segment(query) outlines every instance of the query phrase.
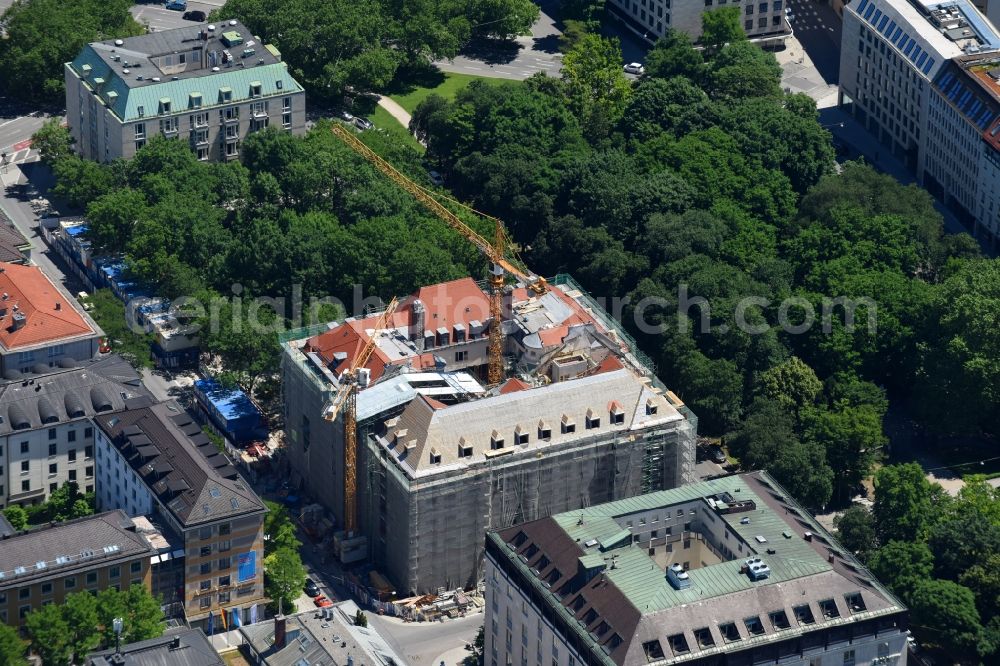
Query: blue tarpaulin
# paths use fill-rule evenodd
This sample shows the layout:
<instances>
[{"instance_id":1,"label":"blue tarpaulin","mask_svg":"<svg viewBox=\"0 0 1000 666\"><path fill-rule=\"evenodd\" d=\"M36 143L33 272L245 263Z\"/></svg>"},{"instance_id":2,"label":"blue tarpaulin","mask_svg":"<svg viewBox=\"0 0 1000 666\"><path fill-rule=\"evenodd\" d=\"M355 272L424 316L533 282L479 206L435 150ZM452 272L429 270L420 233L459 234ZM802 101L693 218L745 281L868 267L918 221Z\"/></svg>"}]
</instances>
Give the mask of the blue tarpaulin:
<instances>
[{"instance_id":1,"label":"blue tarpaulin","mask_svg":"<svg viewBox=\"0 0 1000 666\"><path fill-rule=\"evenodd\" d=\"M226 433L231 440L237 443L241 443L266 437L266 431L263 427L262 415L246 394L237 388L225 388L214 379L206 378L195 382L195 392L199 402L217 428Z\"/></svg>"},{"instance_id":2,"label":"blue tarpaulin","mask_svg":"<svg viewBox=\"0 0 1000 666\"><path fill-rule=\"evenodd\" d=\"M237 561L238 567L238 582L241 583L254 579L256 575L256 551L251 551L238 555Z\"/></svg>"}]
</instances>

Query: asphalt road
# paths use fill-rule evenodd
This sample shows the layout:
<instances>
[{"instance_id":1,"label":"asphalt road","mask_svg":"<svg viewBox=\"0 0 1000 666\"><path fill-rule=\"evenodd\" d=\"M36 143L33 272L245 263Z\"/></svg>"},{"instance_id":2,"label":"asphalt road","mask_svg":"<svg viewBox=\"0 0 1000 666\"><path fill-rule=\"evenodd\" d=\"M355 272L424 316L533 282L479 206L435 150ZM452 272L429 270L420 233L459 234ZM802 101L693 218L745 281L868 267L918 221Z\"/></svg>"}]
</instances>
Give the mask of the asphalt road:
<instances>
[{"instance_id":1,"label":"asphalt road","mask_svg":"<svg viewBox=\"0 0 1000 666\"><path fill-rule=\"evenodd\" d=\"M138 22L146 24L154 31L159 31L182 27L186 25L192 25L192 21L185 21L182 17L185 12L170 10L166 10L164 2L143 2L133 5L131 12ZM201 10L207 14L224 4L224 0L200 0L188 2L187 11Z\"/></svg>"},{"instance_id":2,"label":"asphalt road","mask_svg":"<svg viewBox=\"0 0 1000 666\"><path fill-rule=\"evenodd\" d=\"M479 628L483 623L485 615L478 613L461 618L439 622L405 623L398 619L379 616L369 613L369 625L376 629L397 654L403 657L409 666L438 666L435 660L446 652L462 647L474 640Z\"/></svg>"},{"instance_id":3,"label":"asphalt road","mask_svg":"<svg viewBox=\"0 0 1000 666\"><path fill-rule=\"evenodd\" d=\"M839 71L841 28L842 22L828 3L817 0L789 0L788 5L794 17L792 24L795 37L808 55L814 66L827 84L836 85L839 81Z\"/></svg>"}]
</instances>

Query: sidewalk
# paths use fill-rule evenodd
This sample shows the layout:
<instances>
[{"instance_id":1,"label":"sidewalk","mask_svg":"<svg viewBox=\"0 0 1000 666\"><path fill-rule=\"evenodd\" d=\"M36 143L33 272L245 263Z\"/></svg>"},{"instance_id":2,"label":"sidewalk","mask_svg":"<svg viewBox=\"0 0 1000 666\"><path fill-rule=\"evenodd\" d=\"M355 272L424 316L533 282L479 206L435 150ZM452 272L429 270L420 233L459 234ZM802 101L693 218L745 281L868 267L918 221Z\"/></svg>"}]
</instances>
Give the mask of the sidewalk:
<instances>
[{"instance_id":1,"label":"sidewalk","mask_svg":"<svg viewBox=\"0 0 1000 666\"><path fill-rule=\"evenodd\" d=\"M792 35L786 39L786 47L782 50L774 52L775 57L782 68L781 86L793 93L803 93L815 100L818 108L823 109L837 105L838 85L827 83L818 70L810 57L796 37Z\"/></svg>"},{"instance_id":2,"label":"sidewalk","mask_svg":"<svg viewBox=\"0 0 1000 666\"><path fill-rule=\"evenodd\" d=\"M405 109L392 99L386 96L380 96L377 104L387 111L405 128L409 128L411 116Z\"/></svg>"}]
</instances>

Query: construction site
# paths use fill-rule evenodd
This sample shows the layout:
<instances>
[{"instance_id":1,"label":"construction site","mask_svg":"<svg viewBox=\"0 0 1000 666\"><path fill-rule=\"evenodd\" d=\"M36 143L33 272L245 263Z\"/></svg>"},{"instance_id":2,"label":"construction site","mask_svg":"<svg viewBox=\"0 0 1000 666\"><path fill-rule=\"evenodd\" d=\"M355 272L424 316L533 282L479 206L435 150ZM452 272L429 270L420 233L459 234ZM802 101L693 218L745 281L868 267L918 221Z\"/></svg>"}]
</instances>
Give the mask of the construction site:
<instances>
[{"instance_id":1,"label":"construction site","mask_svg":"<svg viewBox=\"0 0 1000 666\"><path fill-rule=\"evenodd\" d=\"M287 455L292 471L291 484L330 511L336 519L335 554L344 564L369 561L392 582L399 596L475 586L483 577L485 531L601 503L693 482L697 417L656 378L654 368L629 336L569 275L541 278L513 259L498 220L492 241L479 236L428 191L401 175L352 137L339 137L480 249L490 262L489 279L479 283L470 277L430 286L389 301L384 309L283 335L282 381Z\"/></svg>"}]
</instances>

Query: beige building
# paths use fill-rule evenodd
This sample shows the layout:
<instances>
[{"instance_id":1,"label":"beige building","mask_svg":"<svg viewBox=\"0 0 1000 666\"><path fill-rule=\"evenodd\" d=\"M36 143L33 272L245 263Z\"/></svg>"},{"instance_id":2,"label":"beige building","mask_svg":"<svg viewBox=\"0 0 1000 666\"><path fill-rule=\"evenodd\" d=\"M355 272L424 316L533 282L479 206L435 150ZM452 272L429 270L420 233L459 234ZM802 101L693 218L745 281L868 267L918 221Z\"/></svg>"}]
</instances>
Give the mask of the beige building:
<instances>
[{"instance_id":1,"label":"beige building","mask_svg":"<svg viewBox=\"0 0 1000 666\"><path fill-rule=\"evenodd\" d=\"M609 0L607 7L616 15L622 18L623 22L630 30L652 43L665 34L667 30L674 29L686 33L697 41L702 32L702 16L704 12L725 7L738 7L741 14L741 23L748 38L763 44L783 44L786 37L793 33L786 16L787 0Z\"/></svg>"},{"instance_id":2,"label":"beige building","mask_svg":"<svg viewBox=\"0 0 1000 666\"><path fill-rule=\"evenodd\" d=\"M74 61L65 64L67 120L78 152L85 158L106 162L119 158L131 158L152 136L161 135L187 142L200 160L220 161L239 158L241 140L251 133L271 126L298 134L305 132L305 91L291 76L276 47L259 42L241 23L233 20L212 24L197 24L124 39L106 40L86 45Z\"/></svg>"},{"instance_id":3,"label":"beige building","mask_svg":"<svg viewBox=\"0 0 1000 666\"><path fill-rule=\"evenodd\" d=\"M173 403L162 403L96 416L98 473L96 494L98 507L119 507L132 516L148 516L171 543L183 544L183 550L177 557L184 557L183 616L190 625L205 626L209 613L239 613L241 622L249 622L254 613L253 607L259 604L261 617L265 601L263 582L263 520L267 508L186 412Z\"/></svg>"}]
</instances>

